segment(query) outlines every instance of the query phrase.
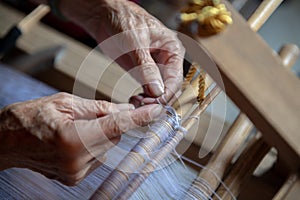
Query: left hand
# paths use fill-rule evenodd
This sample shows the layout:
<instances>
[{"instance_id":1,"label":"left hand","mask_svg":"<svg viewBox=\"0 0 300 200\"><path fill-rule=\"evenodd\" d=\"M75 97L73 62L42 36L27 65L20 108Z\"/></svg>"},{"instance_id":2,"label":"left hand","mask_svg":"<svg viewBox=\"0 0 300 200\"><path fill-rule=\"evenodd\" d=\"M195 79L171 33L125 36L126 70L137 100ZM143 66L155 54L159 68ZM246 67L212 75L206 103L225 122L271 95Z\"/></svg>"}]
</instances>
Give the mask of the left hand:
<instances>
[{"instance_id":1,"label":"left hand","mask_svg":"<svg viewBox=\"0 0 300 200\"><path fill-rule=\"evenodd\" d=\"M104 101L100 101L85 99L66 93L59 93L54 95L33 100L10 105L0 110L0 170L4 170L12 167L27 168L40 173L51 179L55 179L66 185L76 185L91 172L103 163L107 151L118 143L123 132L137 127L146 125L159 116L163 110L161 105L147 105L135 110L131 104L115 104Z\"/></svg>"},{"instance_id":2,"label":"left hand","mask_svg":"<svg viewBox=\"0 0 300 200\"><path fill-rule=\"evenodd\" d=\"M134 3L126 0L92 0L86 1L78 0L68 3L69 0L61 0L61 9L66 16L86 29L99 43L109 38L114 41L107 45L103 43L100 45L105 53L113 58L118 56L117 62L125 69L136 79L143 85L144 94L132 98L136 102L151 103L155 103L155 98L159 97L159 101L166 104L180 88L183 76L182 64L185 51L184 48L174 32L167 28L160 22L143 9ZM123 33L116 37L110 38L112 36L119 33ZM84 13L85 9L89 13ZM74 5L72 9L71 3Z\"/></svg>"}]
</instances>

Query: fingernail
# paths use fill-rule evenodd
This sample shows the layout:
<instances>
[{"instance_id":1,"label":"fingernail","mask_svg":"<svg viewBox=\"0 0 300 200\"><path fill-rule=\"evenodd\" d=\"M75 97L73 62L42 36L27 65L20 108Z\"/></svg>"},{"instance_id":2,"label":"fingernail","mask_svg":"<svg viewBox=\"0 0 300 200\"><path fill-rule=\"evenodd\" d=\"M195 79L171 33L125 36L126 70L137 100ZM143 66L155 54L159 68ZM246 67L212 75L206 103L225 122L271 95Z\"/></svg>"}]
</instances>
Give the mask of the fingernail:
<instances>
[{"instance_id":1,"label":"fingernail","mask_svg":"<svg viewBox=\"0 0 300 200\"><path fill-rule=\"evenodd\" d=\"M129 110L134 110L135 108L136 107L132 104L129 104Z\"/></svg>"},{"instance_id":2,"label":"fingernail","mask_svg":"<svg viewBox=\"0 0 300 200\"><path fill-rule=\"evenodd\" d=\"M119 109L121 111L127 110L131 110L135 109L134 105L130 104L124 104L126 103L122 104L117 104L117 109Z\"/></svg>"},{"instance_id":3,"label":"fingernail","mask_svg":"<svg viewBox=\"0 0 300 200\"><path fill-rule=\"evenodd\" d=\"M148 97L144 98L142 102L145 104L151 104L156 103L156 98L151 98Z\"/></svg>"},{"instance_id":4,"label":"fingernail","mask_svg":"<svg viewBox=\"0 0 300 200\"><path fill-rule=\"evenodd\" d=\"M134 105L135 108L137 108L141 106L141 102L143 98L141 98L138 96L133 96L129 99L129 103Z\"/></svg>"},{"instance_id":5,"label":"fingernail","mask_svg":"<svg viewBox=\"0 0 300 200\"><path fill-rule=\"evenodd\" d=\"M164 89L161 83L157 80L156 80L152 82L151 82L146 85L148 91L144 91L147 92L148 92L150 96L157 97L161 96L164 92Z\"/></svg>"}]
</instances>

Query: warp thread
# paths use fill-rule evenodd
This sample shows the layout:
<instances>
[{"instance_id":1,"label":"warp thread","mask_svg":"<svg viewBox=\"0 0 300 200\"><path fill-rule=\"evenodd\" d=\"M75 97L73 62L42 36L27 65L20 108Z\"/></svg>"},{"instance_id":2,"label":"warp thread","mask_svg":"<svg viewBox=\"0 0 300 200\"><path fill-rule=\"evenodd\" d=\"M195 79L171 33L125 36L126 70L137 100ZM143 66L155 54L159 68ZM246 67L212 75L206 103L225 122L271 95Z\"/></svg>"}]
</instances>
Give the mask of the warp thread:
<instances>
[{"instance_id":1,"label":"warp thread","mask_svg":"<svg viewBox=\"0 0 300 200\"><path fill-rule=\"evenodd\" d=\"M132 178L128 183L128 185L126 185L126 189L124 188L118 195L116 199L123 200L125 200L131 197L131 196L146 179L157 166L159 166L160 162L168 155L173 151L174 151L174 147L182 140L184 136L187 132L187 130L180 126L178 126L177 131L164 143L162 148L158 151L156 153L149 162L145 164L140 172L140 173L135 174Z\"/></svg>"},{"instance_id":2,"label":"warp thread","mask_svg":"<svg viewBox=\"0 0 300 200\"><path fill-rule=\"evenodd\" d=\"M124 173L124 172L117 169L106 179L103 185L96 191L92 197L92 199L128 199L141 184L143 184L146 179L155 168L173 151L176 146L183 138L186 132L186 130L180 125L179 121L179 117L176 113L175 110L170 107L166 107L167 109L167 115L163 117L162 119L167 116L170 123L171 122L178 122L170 126L166 127L176 127L176 129L172 129L172 132L169 133L169 137L166 137L166 142L156 143L156 147L164 143L158 150L151 155L151 159L146 159L142 156L137 156L143 159L143 161L137 165L136 163L133 164L131 163L139 161L139 159L134 159L127 156L120 162L124 161L124 165L132 164L133 165L127 168L133 170L132 166L136 167L136 169L133 174ZM209 95L207 95L199 108L195 113L201 114L209 104L208 101L214 98L218 94L220 90L216 87L211 91ZM197 194L200 198L207 196L206 194L201 192L202 191L196 188L195 196L190 196L193 200ZM151 126L151 132L167 128L156 124L156 126ZM202 183L206 186L205 188L209 189L210 185ZM158 120L160 121L154 123L164 123L163 120ZM188 191L185 197L189 199ZM182 126L188 127L186 123ZM157 138L165 138L165 137L156 137ZM176 196L177 199L182 197ZM148 140L152 138L145 138Z\"/></svg>"},{"instance_id":3,"label":"warp thread","mask_svg":"<svg viewBox=\"0 0 300 200\"><path fill-rule=\"evenodd\" d=\"M218 194L214 191L204 179L198 176L194 181L190 188L189 189L186 193L186 198L189 199L195 199L197 196L199 200L200 195L202 198L200 199L212 199L212 195L215 199L221 199ZM192 164L203 170L207 170L217 179L220 184L220 186L224 187L224 190L228 191L229 196L230 194L231 199L235 200L236 198L232 193L230 190L222 180L213 170L202 165L184 156L181 156L182 160L184 160L184 161ZM208 195L207 193L205 194L204 190L200 190L204 188L202 187L205 187L206 191L210 191L210 193ZM196 184L194 186L194 183L198 183ZM200 188L199 186L200 184Z\"/></svg>"},{"instance_id":4,"label":"warp thread","mask_svg":"<svg viewBox=\"0 0 300 200\"><path fill-rule=\"evenodd\" d=\"M168 106L165 106L166 114L159 120L153 123L150 127L147 135L151 135L151 137L143 138L136 144L133 148L122 160L117 167L112 172L96 191L90 199L111 199L115 197L122 189L130 179L133 173L138 173L143 165L143 164L147 162L155 152L160 145L166 142L175 132L180 126L180 118L172 107Z\"/></svg>"}]
</instances>

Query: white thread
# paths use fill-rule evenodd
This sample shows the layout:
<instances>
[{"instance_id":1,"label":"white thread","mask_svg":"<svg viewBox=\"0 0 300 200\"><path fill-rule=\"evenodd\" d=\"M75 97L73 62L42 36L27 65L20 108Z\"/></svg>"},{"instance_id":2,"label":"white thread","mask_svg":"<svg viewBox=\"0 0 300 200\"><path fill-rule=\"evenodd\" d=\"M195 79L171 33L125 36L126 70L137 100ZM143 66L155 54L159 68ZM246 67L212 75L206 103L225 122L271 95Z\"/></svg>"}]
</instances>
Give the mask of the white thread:
<instances>
[{"instance_id":1,"label":"white thread","mask_svg":"<svg viewBox=\"0 0 300 200\"><path fill-rule=\"evenodd\" d=\"M178 129L177 130L181 132L185 135L186 135L188 131L186 130L188 129L183 128L185 127L180 126L176 128Z\"/></svg>"},{"instance_id":2,"label":"white thread","mask_svg":"<svg viewBox=\"0 0 300 200\"><path fill-rule=\"evenodd\" d=\"M190 116L186 118L189 119L193 119L193 118L197 120L197 121L201 118L198 116Z\"/></svg>"},{"instance_id":3,"label":"white thread","mask_svg":"<svg viewBox=\"0 0 300 200\"><path fill-rule=\"evenodd\" d=\"M163 95L160 97L156 98L157 103L161 105L165 105L167 102L167 100L166 100L164 95ZM158 99L161 98L163 102L162 102Z\"/></svg>"},{"instance_id":4,"label":"white thread","mask_svg":"<svg viewBox=\"0 0 300 200\"><path fill-rule=\"evenodd\" d=\"M137 153L141 155L145 160L146 161L150 159L149 154L143 147L139 146L135 147L137 148L134 148L135 153Z\"/></svg>"},{"instance_id":5,"label":"white thread","mask_svg":"<svg viewBox=\"0 0 300 200\"><path fill-rule=\"evenodd\" d=\"M159 98L156 98L157 103L161 105L164 105L160 102Z\"/></svg>"},{"instance_id":6,"label":"white thread","mask_svg":"<svg viewBox=\"0 0 300 200\"><path fill-rule=\"evenodd\" d=\"M175 136L176 130L180 130L182 134L187 132L180 124L180 118L172 107L168 106L163 106L166 110L166 114L164 115L157 121L152 124L149 129L152 135L156 137L156 136L160 138L160 141L158 141L154 138L149 140L146 138L141 139L135 146L131 151L141 153L143 157L147 159L146 156L152 156L153 151L159 150L159 146L170 142L169 140ZM116 195L121 197L121 194L130 195L125 189L130 182L121 181L112 179L108 179L112 182L118 183L112 186L111 195ZM147 160L139 166L140 167L133 165L132 172L137 173L141 171L145 165L147 167ZM176 197L172 191L175 187L171 185L173 184L168 184L170 188L170 186L174 187L173 189L169 188L166 192L174 197ZM148 158L151 163L156 167L160 164L154 159ZM163 178L168 182L172 183L173 177L167 176ZM182 165L187 169L183 161L181 160L180 155L177 154L177 156L181 161ZM122 158L121 165L122 165L124 160L124 165L126 159ZM115 188L120 187L120 189L118 192ZM102 187L107 189L106 184ZM129 179L133 180L132 175ZM167 173L164 170L163 173ZM114 177L114 175L111 176Z\"/></svg>"},{"instance_id":7,"label":"white thread","mask_svg":"<svg viewBox=\"0 0 300 200\"><path fill-rule=\"evenodd\" d=\"M175 130L178 130L186 134L187 130L180 126L180 118L172 107L166 106L165 107L166 109L168 114L164 117L163 117L161 122L163 121L168 123L157 123L153 126L151 126L151 130L156 133L157 133L158 136L163 137L160 139L167 139L166 136L170 137L171 132L175 133ZM204 199L212 199L210 195L211 194L218 198L221 198L216 193L210 186L206 180L200 177L197 178L193 181L198 181L203 187L207 189L207 193L204 191L198 190L195 187L192 193L193 194L185 194L189 197L198 198L200 197ZM200 166L203 170L207 170L211 172L216 178L224 187L235 200L235 198L228 188L221 180L214 171L203 166L189 159L179 155L174 148L173 153L179 160L183 167L187 170L187 166L185 164L183 160L184 159L190 162L199 167ZM196 120L200 120L198 116L191 116L188 118L195 118ZM166 132L170 132L167 134L161 134L163 129ZM152 160L153 164L156 165L160 165L154 160ZM165 124L173 125L171 127ZM176 186L174 185L171 184L171 188L172 187ZM171 183L171 178L169 182L169 180L166 181ZM166 171L163 172L166 173ZM186 192L189 190L185 191Z\"/></svg>"},{"instance_id":8,"label":"white thread","mask_svg":"<svg viewBox=\"0 0 300 200\"><path fill-rule=\"evenodd\" d=\"M218 177L216 173L213 170L209 169L208 169L204 166L184 156L181 156L182 160L184 160L194 165L203 169L203 170L207 170L211 172L217 179L221 185L225 188L225 190L229 192L230 196L235 200L236 198L232 193L230 190L225 184L220 177ZM212 193L217 196L219 196L214 192ZM220 200L220 197L219 198Z\"/></svg>"},{"instance_id":9,"label":"white thread","mask_svg":"<svg viewBox=\"0 0 300 200\"><path fill-rule=\"evenodd\" d=\"M164 95L161 96L161 97L165 104L167 103L167 100L166 100Z\"/></svg>"},{"instance_id":10,"label":"white thread","mask_svg":"<svg viewBox=\"0 0 300 200\"><path fill-rule=\"evenodd\" d=\"M175 155L179 160L182 165L183 165L186 170L187 170L187 168L184 162L181 157L176 150L177 149L173 149L173 154L175 154Z\"/></svg>"}]
</instances>

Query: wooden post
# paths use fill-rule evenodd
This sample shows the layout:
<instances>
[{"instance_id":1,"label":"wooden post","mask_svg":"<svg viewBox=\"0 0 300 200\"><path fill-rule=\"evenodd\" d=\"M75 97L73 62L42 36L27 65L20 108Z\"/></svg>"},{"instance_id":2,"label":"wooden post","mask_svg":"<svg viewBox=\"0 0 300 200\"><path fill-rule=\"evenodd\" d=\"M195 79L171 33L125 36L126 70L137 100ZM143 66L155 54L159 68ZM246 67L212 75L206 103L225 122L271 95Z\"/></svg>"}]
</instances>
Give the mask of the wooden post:
<instances>
[{"instance_id":1,"label":"wooden post","mask_svg":"<svg viewBox=\"0 0 300 200\"><path fill-rule=\"evenodd\" d=\"M208 182L210 186L209 191L205 187L201 188L208 196L212 195L212 191L216 189L220 182L220 178L222 178L224 174L226 169L228 169L230 162L238 149L244 141L253 127L252 123L248 120L244 114L240 113L240 114L232 126L220 145L215 153L207 165L206 168L201 171L199 175L199 179L204 179ZM251 28L256 31L262 26L267 19L274 11L281 1L271 1L265 0L254 13L250 18L248 22ZM279 54L285 67L289 67L293 66L297 59L299 54L299 49L294 45L286 45L280 50ZM255 158L253 158L255 162L259 162L261 156L264 156L263 151L267 153L270 147L259 140L262 145L255 145L254 150L260 149L262 155L258 156ZM234 194L236 194L239 192L239 188L242 181L240 181L233 186ZM248 174L252 174L251 168L254 166L250 166L240 170L242 174L247 174L246 170L249 170ZM224 193L224 188L220 187L223 188L217 191ZM232 173L233 178L236 174L237 170ZM229 199L229 193L226 193L226 194ZM196 184L199 186L202 184ZM212 170L214 174L211 173ZM255 160L257 158L259 160Z\"/></svg>"},{"instance_id":2,"label":"wooden post","mask_svg":"<svg viewBox=\"0 0 300 200\"><path fill-rule=\"evenodd\" d=\"M300 91L300 82L298 78L283 68L280 60L263 40L251 30L249 26L241 16L232 8L230 4L224 1L228 9L232 14L233 22L223 33L206 38L198 38L199 43L210 53L217 65L223 80L218 79L214 75L212 70L203 66L205 69L219 85L224 84L226 93L234 102L249 118L262 133L265 139L270 145L274 146L280 151L284 158L285 162L289 163L289 166L295 170L300 167L300 137L299 132L300 104L300 94L294 91ZM196 59L196 53L191 52L191 57ZM189 52L188 46L186 51Z\"/></svg>"},{"instance_id":3,"label":"wooden post","mask_svg":"<svg viewBox=\"0 0 300 200\"><path fill-rule=\"evenodd\" d=\"M277 8L282 2L284 0L264 0L251 16L248 20L248 22L250 26L253 31L258 31L267 20Z\"/></svg>"},{"instance_id":4,"label":"wooden post","mask_svg":"<svg viewBox=\"0 0 300 200\"><path fill-rule=\"evenodd\" d=\"M242 187L242 185L250 179L252 174L256 167L256 166L270 149L271 147L260 139L258 141L254 138L252 142L254 147L248 149L244 155L240 157L238 161L230 172L226 177L224 182L226 186L230 189L230 194L222 185L218 188L217 193L222 199L230 199L232 194L236 196L238 195ZM282 61L287 69L292 67L298 58L300 53L298 47L295 45L290 44L288 45L284 45L279 52L279 56L281 57ZM277 195L281 195L286 191L288 186L285 184L282 190L284 190ZM252 159L250 163L248 159ZM253 158L248 157L252 155ZM254 151L252 152L247 152L248 151Z\"/></svg>"}]
</instances>

